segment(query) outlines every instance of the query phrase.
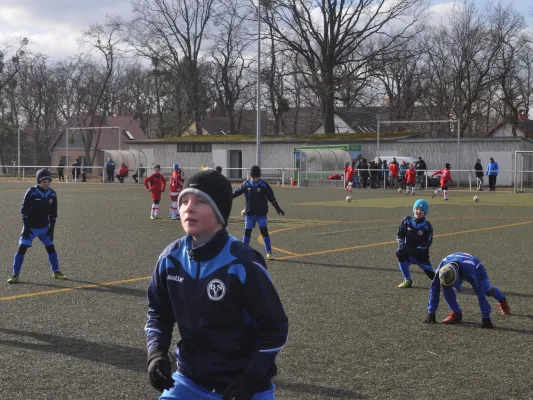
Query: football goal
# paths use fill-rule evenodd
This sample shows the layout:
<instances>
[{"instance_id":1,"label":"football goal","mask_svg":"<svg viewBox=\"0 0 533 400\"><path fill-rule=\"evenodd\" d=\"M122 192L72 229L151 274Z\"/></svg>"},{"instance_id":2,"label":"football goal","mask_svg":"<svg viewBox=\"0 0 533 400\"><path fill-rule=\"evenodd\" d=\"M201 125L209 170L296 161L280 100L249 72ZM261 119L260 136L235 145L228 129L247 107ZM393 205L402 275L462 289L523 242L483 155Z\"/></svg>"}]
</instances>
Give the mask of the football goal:
<instances>
[{"instance_id":1,"label":"football goal","mask_svg":"<svg viewBox=\"0 0 533 400\"><path fill-rule=\"evenodd\" d=\"M533 151L515 151L514 179L514 192L516 193L533 192Z\"/></svg>"}]
</instances>

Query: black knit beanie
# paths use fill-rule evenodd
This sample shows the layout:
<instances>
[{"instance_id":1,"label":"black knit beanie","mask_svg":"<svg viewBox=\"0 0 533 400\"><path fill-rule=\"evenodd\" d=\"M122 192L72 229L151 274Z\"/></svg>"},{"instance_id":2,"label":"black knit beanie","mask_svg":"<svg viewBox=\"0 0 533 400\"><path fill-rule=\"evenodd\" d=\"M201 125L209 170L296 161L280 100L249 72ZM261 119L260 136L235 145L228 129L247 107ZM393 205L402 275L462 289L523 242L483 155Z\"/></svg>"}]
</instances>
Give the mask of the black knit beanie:
<instances>
[{"instance_id":1,"label":"black knit beanie","mask_svg":"<svg viewBox=\"0 0 533 400\"><path fill-rule=\"evenodd\" d=\"M221 223L226 226L231 212L233 195L231 184L228 179L217 171L213 170L204 170L193 175L185 181L183 190L181 192L178 199L178 205L181 206L181 201L184 195L189 193L193 193L202 197L210 204Z\"/></svg>"},{"instance_id":2,"label":"black knit beanie","mask_svg":"<svg viewBox=\"0 0 533 400\"><path fill-rule=\"evenodd\" d=\"M261 170L259 166L255 165L250 168L250 177L261 177Z\"/></svg>"},{"instance_id":3,"label":"black knit beanie","mask_svg":"<svg viewBox=\"0 0 533 400\"><path fill-rule=\"evenodd\" d=\"M36 179L37 183L39 183L43 180L47 179L51 181L52 181L51 175L49 170L47 169L41 169L37 171L36 175Z\"/></svg>"}]
</instances>

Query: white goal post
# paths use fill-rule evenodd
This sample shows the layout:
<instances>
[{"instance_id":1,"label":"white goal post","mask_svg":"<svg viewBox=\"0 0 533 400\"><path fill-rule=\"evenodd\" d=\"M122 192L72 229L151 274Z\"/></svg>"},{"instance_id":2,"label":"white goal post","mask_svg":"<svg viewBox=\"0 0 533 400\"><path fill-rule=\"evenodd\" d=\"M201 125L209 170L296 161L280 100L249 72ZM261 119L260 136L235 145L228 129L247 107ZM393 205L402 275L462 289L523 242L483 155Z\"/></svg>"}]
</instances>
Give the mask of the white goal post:
<instances>
[{"instance_id":1,"label":"white goal post","mask_svg":"<svg viewBox=\"0 0 533 400\"><path fill-rule=\"evenodd\" d=\"M514 162L514 175L513 179L514 183L514 192L516 193L533 192L533 151L515 151Z\"/></svg>"}]
</instances>

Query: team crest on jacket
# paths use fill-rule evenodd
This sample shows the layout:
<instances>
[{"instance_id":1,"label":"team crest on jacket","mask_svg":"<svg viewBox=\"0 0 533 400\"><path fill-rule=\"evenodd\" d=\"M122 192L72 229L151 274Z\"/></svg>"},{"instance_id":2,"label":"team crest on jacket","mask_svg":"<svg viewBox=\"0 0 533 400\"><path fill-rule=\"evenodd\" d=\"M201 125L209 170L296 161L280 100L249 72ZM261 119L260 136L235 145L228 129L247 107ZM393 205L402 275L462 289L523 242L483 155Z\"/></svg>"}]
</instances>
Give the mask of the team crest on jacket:
<instances>
[{"instance_id":1,"label":"team crest on jacket","mask_svg":"<svg viewBox=\"0 0 533 400\"><path fill-rule=\"evenodd\" d=\"M261 188L257 188L257 192L261 192Z\"/></svg>"},{"instance_id":2,"label":"team crest on jacket","mask_svg":"<svg viewBox=\"0 0 533 400\"><path fill-rule=\"evenodd\" d=\"M51 197L49 200L49 204L52 204L53 203L53 199Z\"/></svg>"},{"instance_id":3,"label":"team crest on jacket","mask_svg":"<svg viewBox=\"0 0 533 400\"><path fill-rule=\"evenodd\" d=\"M210 281L207 286L207 293L209 298L214 301L218 301L222 299L224 297L226 289L224 284L221 280L217 279L213 279L215 280Z\"/></svg>"},{"instance_id":4,"label":"team crest on jacket","mask_svg":"<svg viewBox=\"0 0 533 400\"><path fill-rule=\"evenodd\" d=\"M419 234L420 236L424 234L423 230L419 230L418 232L418 236Z\"/></svg>"}]
</instances>

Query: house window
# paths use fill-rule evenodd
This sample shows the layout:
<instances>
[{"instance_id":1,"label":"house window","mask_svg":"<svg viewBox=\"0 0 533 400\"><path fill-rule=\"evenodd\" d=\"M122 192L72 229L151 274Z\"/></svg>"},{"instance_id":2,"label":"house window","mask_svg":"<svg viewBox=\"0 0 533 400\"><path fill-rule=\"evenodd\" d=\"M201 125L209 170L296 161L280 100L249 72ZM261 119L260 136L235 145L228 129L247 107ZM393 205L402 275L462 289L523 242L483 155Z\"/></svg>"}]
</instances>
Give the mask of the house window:
<instances>
[{"instance_id":1,"label":"house window","mask_svg":"<svg viewBox=\"0 0 533 400\"><path fill-rule=\"evenodd\" d=\"M204 143L200 144L195 144L195 152L211 152L211 144L209 143L206 144Z\"/></svg>"},{"instance_id":2,"label":"house window","mask_svg":"<svg viewBox=\"0 0 533 400\"><path fill-rule=\"evenodd\" d=\"M177 144L177 152L193 152L193 145L191 144L190 144L181 143Z\"/></svg>"},{"instance_id":3,"label":"house window","mask_svg":"<svg viewBox=\"0 0 533 400\"><path fill-rule=\"evenodd\" d=\"M127 136L130 140L134 140L134 137L129 130L126 130L124 131Z\"/></svg>"},{"instance_id":4,"label":"house window","mask_svg":"<svg viewBox=\"0 0 533 400\"><path fill-rule=\"evenodd\" d=\"M211 152L211 144L209 143L198 143L190 144L184 143L180 143L178 144L177 145L177 152Z\"/></svg>"}]
</instances>

